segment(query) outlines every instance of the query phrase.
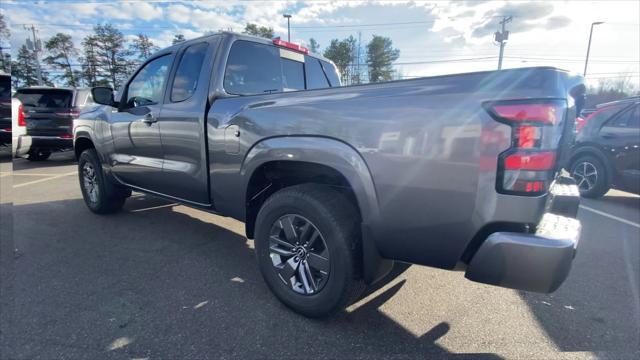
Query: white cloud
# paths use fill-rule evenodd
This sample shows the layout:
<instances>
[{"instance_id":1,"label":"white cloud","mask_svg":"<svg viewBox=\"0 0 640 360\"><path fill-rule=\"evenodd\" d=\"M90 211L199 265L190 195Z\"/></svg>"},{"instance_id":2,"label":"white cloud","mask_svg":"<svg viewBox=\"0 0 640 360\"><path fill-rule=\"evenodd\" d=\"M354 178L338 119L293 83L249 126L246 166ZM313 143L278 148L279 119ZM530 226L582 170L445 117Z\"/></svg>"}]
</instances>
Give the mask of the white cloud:
<instances>
[{"instance_id":1,"label":"white cloud","mask_svg":"<svg viewBox=\"0 0 640 360\"><path fill-rule=\"evenodd\" d=\"M126 2L88 2L58 3L43 2L29 3L3 0L3 12L11 24L39 23L41 38L59 32L70 33L79 48L83 37L91 32L93 24L110 22L129 36L140 32L145 33L159 46L169 46L175 34L182 33L187 38L197 37L208 31L224 29L242 30L247 22L273 27L277 36L286 36L286 19L281 18L283 13L292 13L292 40L305 43L312 36L324 47L334 38L357 37L361 30L363 46L375 34L390 37L401 52L400 62L419 62L448 59L495 57L499 51L493 42L493 33L498 27L499 15L513 15L514 19L508 26L511 35L506 47L505 67L549 65L581 72L590 24L594 21L605 21L594 32L589 72L594 73L639 72L640 36L639 20L640 2L634 1L562 1L547 2L521 1L458 1L454 2L392 1L246 1L236 0L218 1ZM458 72L495 69L497 58L469 62L441 62L398 66L405 75L431 75ZM20 26L11 25L12 33L11 45L14 53L29 34ZM348 24L418 22L406 25L344 27Z\"/></svg>"}]
</instances>

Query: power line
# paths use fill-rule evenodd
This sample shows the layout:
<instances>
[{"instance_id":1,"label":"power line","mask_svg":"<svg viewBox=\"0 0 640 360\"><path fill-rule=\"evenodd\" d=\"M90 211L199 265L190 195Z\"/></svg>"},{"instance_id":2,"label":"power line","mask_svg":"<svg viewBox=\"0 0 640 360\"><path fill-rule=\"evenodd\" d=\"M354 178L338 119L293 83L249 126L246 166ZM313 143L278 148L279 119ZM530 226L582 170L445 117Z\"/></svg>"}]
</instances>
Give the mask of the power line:
<instances>
[{"instance_id":1,"label":"power line","mask_svg":"<svg viewBox=\"0 0 640 360\"><path fill-rule=\"evenodd\" d=\"M418 21L400 22L380 23L358 24L333 25L325 25L303 26L297 26L291 28L293 29L313 29L336 28L357 27L380 26L392 26L397 25L420 24L431 24L436 22L436 19L431 21Z\"/></svg>"}]
</instances>

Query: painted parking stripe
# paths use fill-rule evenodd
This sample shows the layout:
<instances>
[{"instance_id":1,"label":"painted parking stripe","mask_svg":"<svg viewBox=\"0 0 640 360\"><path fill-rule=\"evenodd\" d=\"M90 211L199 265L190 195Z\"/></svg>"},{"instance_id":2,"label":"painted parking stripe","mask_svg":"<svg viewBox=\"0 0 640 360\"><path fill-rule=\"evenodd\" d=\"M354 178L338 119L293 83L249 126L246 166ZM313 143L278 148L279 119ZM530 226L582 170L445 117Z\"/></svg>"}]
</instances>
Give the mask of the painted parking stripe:
<instances>
[{"instance_id":1,"label":"painted parking stripe","mask_svg":"<svg viewBox=\"0 0 640 360\"><path fill-rule=\"evenodd\" d=\"M0 175L1 176L23 176L42 177L49 177L59 175L61 174L52 173L48 174L42 173L7 173Z\"/></svg>"},{"instance_id":2,"label":"painted parking stripe","mask_svg":"<svg viewBox=\"0 0 640 360\"><path fill-rule=\"evenodd\" d=\"M75 171L73 172L67 173L49 177L48 178L40 179L15 185L12 187L17 188L18 188L35 184L64 177L72 175L76 175L78 173Z\"/></svg>"},{"instance_id":3,"label":"painted parking stripe","mask_svg":"<svg viewBox=\"0 0 640 360\"><path fill-rule=\"evenodd\" d=\"M609 214L589 207L584 205L580 205L580 208L584 209L603 216L623 223L629 225L633 226L637 228L640 228L640 224Z\"/></svg>"}]
</instances>

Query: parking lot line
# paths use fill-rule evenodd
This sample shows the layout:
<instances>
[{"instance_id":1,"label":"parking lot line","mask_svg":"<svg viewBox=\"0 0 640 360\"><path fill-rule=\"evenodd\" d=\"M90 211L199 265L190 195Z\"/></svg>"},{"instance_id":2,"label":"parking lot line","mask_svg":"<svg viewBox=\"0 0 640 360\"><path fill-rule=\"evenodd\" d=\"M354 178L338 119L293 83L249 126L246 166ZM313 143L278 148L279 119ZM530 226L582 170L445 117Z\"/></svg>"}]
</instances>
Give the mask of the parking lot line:
<instances>
[{"instance_id":1,"label":"parking lot line","mask_svg":"<svg viewBox=\"0 0 640 360\"><path fill-rule=\"evenodd\" d=\"M50 174L40 173L19 173L15 172L13 173L9 172L7 173L0 173L0 176L4 177L5 176L34 176L49 177L54 176L59 174L55 174L49 173Z\"/></svg>"},{"instance_id":2,"label":"parking lot line","mask_svg":"<svg viewBox=\"0 0 640 360\"><path fill-rule=\"evenodd\" d=\"M13 186L13 188L18 188L31 185L38 183L44 182L55 179L72 175L76 175L78 171L73 171L75 172L71 172L63 174L57 175L42 179L40 179L32 181L19 184Z\"/></svg>"},{"instance_id":3,"label":"parking lot line","mask_svg":"<svg viewBox=\"0 0 640 360\"><path fill-rule=\"evenodd\" d=\"M603 216L623 223L629 225L633 226L637 228L640 228L640 224L609 214L592 208L584 205L580 205L580 208L590 211Z\"/></svg>"}]
</instances>

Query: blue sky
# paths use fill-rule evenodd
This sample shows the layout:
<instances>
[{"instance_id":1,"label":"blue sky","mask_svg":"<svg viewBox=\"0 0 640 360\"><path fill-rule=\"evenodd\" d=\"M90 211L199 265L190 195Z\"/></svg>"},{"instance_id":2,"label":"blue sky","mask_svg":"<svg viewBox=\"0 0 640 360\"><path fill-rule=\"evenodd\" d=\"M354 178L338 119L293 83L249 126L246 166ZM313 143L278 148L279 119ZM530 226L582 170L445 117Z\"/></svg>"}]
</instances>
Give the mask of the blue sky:
<instances>
[{"instance_id":1,"label":"blue sky","mask_svg":"<svg viewBox=\"0 0 640 360\"><path fill-rule=\"evenodd\" d=\"M283 13L292 13L292 42L306 43L311 36L324 48L332 38L361 37L363 45L375 34L390 37L401 53L396 68L405 76L423 76L492 69L497 67L498 48L492 39L501 15L510 15L515 18L507 28L512 31L505 52L504 68L544 65L554 66L582 73L590 25L593 21L606 21L594 30L588 81L593 84L604 78L615 80L626 75L637 87L640 81L640 1L562 1L544 2L522 1L511 2L479 1L426 2L420 1L204 1L73 0L57 1L3 0L0 7L12 30L11 47L14 52L24 43L27 33L22 24L35 24L39 29L39 36L44 39L59 31L71 34L78 45L96 23L112 23L130 37L144 32L159 46L169 45L174 34L181 33L189 38L220 29L241 30L247 22L273 27L277 35L286 36L286 19L282 18Z\"/></svg>"}]
</instances>

